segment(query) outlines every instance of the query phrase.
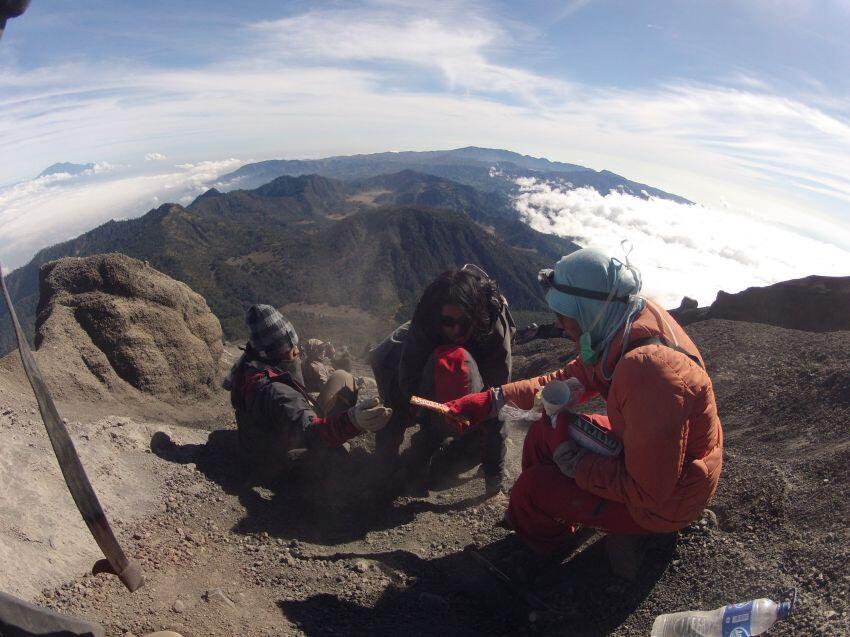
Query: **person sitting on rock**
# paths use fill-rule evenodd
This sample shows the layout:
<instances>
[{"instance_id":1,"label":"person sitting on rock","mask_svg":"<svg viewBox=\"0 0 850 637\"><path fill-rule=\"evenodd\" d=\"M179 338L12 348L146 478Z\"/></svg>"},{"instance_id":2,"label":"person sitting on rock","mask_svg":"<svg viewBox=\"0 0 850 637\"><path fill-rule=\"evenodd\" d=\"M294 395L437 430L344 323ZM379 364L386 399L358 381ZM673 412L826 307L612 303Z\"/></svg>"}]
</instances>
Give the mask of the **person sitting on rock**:
<instances>
[{"instance_id":1,"label":"person sitting on rock","mask_svg":"<svg viewBox=\"0 0 850 637\"><path fill-rule=\"evenodd\" d=\"M411 396L416 395L442 402L480 391L486 387L509 382L511 374L511 343L515 327L506 302L494 281L473 264L460 269L443 272L425 289L409 322L402 325L369 355L381 397L395 409L390 425L376 434L376 451L385 467L394 466L405 431L415 420L409 404ZM439 478L475 456L474 464L482 463L487 494L495 494L501 489L504 477L505 437L498 419L489 419L481 429L459 437L443 419L424 414L420 421L420 430L411 441L411 449L405 457L404 470L414 483Z\"/></svg>"},{"instance_id":2,"label":"person sitting on rock","mask_svg":"<svg viewBox=\"0 0 850 637\"><path fill-rule=\"evenodd\" d=\"M616 534L646 534L675 532L696 520L716 491L722 465L723 435L711 382L696 346L671 316L655 303L640 296L641 278L637 268L591 249L582 249L560 259L553 269L539 273L547 304L556 314L556 321L579 349L579 356L558 370L533 379L521 380L447 403L452 412L474 423L490 421L506 402L530 410L540 389L555 378L582 386L581 403L601 394L607 404L607 415L579 416L567 410L551 421L545 416L530 426L522 451L522 472L511 491L506 521L536 554L551 554L566 546L579 527L589 527ZM623 447L616 456L591 452L573 439L582 417Z\"/></svg>"},{"instance_id":3,"label":"person sitting on rock","mask_svg":"<svg viewBox=\"0 0 850 637\"><path fill-rule=\"evenodd\" d=\"M353 376L345 370L333 371L315 401L304 386L297 334L293 326L273 306L258 304L250 307L246 317L250 338L244 353L231 369L222 385L231 392L231 402L235 410L241 451L248 464L266 472L284 468L287 458L299 455L295 450L306 450L315 459L330 455L329 451L340 448L346 441L364 432L375 432L383 428L391 417L392 411L375 398L357 402L357 391Z\"/></svg>"},{"instance_id":4,"label":"person sitting on rock","mask_svg":"<svg viewBox=\"0 0 850 637\"><path fill-rule=\"evenodd\" d=\"M310 393L320 392L336 370L340 369L351 372L352 368L351 356L346 346L338 350L331 343L314 338L310 338L304 343L299 345L301 368L305 386Z\"/></svg>"}]
</instances>

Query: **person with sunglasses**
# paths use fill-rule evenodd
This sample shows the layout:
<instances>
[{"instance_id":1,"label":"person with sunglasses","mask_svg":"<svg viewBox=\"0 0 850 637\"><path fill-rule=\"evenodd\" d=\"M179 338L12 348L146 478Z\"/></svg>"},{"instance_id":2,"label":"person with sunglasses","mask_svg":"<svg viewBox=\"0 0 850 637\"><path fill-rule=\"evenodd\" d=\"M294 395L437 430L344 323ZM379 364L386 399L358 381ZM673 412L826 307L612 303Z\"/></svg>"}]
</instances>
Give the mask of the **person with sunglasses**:
<instances>
[{"instance_id":1,"label":"person with sunglasses","mask_svg":"<svg viewBox=\"0 0 850 637\"><path fill-rule=\"evenodd\" d=\"M557 324L578 347L578 356L560 369L539 377L517 381L446 403L452 412L474 424L491 419L506 402L529 410L539 390L551 380L563 380L584 387L577 401L584 402L600 394L607 402L607 415L579 416L569 410L533 423L527 434L522 455L522 472L511 491L506 521L535 553L552 554L567 546L580 526L618 534L660 534L674 532L697 520L717 489L722 464L723 434L711 381L696 346L668 312L641 294L641 273L627 261L623 263L592 249L582 249L560 259L553 269L539 273L547 304L555 312ZM577 443L574 434L583 427L621 444L622 451L613 456Z\"/></svg>"},{"instance_id":2,"label":"person with sunglasses","mask_svg":"<svg viewBox=\"0 0 850 637\"><path fill-rule=\"evenodd\" d=\"M399 470L398 452L407 428L418 421L421 429L412 437L410 449L403 458L402 467L408 486L422 488L472 462L482 464L487 494L496 494L502 489L504 478L505 437L498 419L490 418L481 428L460 436L441 418L411 412L410 396L416 395L442 402L510 381L512 366L511 343L515 328L507 303L494 281L475 265L467 265L460 269L444 272L428 285L419 300L411 321L401 326L369 355L382 400L395 410L389 425L376 434L376 449L383 471Z\"/></svg>"}]
</instances>

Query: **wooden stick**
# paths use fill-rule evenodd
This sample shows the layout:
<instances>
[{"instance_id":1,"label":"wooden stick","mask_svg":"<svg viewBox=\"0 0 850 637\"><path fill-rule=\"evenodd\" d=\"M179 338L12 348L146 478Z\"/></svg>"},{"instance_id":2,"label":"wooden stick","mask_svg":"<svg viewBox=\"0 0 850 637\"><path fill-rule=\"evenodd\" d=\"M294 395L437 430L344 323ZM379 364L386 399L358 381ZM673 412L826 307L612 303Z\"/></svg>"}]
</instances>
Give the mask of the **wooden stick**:
<instances>
[{"instance_id":1,"label":"wooden stick","mask_svg":"<svg viewBox=\"0 0 850 637\"><path fill-rule=\"evenodd\" d=\"M80 460L69 434L60 417L50 392L32 354L17 317L0 268L0 287L11 318L24 370L35 394L48 436L69 490L90 532L106 558L96 563L93 572L113 572L131 592L144 585L144 577L140 566L134 561L128 559L112 530Z\"/></svg>"}]
</instances>

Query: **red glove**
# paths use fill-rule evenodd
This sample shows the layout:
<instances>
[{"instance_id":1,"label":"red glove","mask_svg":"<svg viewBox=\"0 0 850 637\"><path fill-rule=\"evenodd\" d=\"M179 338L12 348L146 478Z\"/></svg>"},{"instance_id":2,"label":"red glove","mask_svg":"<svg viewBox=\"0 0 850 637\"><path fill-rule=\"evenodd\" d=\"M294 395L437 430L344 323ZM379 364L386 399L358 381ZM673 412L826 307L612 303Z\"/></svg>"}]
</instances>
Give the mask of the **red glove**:
<instances>
[{"instance_id":1,"label":"red glove","mask_svg":"<svg viewBox=\"0 0 850 637\"><path fill-rule=\"evenodd\" d=\"M314 417L311 422L317 429L318 433L324 442L331 447L338 447L348 440L354 438L363 432L358 428L352 420L347 411L327 418Z\"/></svg>"},{"instance_id":2,"label":"red glove","mask_svg":"<svg viewBox=\"0 0 850 637\"><path fill-rule=\"evenodd\" d=\"M461 433L467 429L473 427L494 416L494 401L492 392L489 389L482 392L469 394L457 399L446 402L444 405L449 408L451 414L457 418L469 421L469 425L466 426L452 419L451 422Z\"/></svg>"}]
</instances>

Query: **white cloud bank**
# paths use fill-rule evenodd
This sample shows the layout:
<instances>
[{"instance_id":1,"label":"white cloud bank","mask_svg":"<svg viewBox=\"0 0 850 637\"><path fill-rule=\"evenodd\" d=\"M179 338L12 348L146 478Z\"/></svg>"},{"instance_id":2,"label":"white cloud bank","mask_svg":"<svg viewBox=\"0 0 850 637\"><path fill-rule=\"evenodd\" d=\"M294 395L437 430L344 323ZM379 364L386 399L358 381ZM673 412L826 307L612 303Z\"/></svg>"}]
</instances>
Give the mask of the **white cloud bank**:
<instances>
[{"instance_id":1,"label":"white cloud bank","mask_svg":"<svg viewBox=\"0 0 850 637\"><path fill-rule=\"evenodd\" d=\"M644 294L659 301L666 307L677 307L683 296L695 297L702 307L711 303L719 290L734 293L751 286L761 286L814 274L850 276L850 252L834 245L804 237L791 229L773 224L739 211L681 204L667 200L654 198L648 200L615 192L604 196L589 188L567 190L533 179L519 179L521 193L514 203L528 224L537 230L575 239L582 246L596 248L624 260L621 243L626 238L635 246L629 258L643 272Z\"/></svg>"},{"instance_id":2,"label":"white cloud bank","mask_svg":"<svg viewBox=\"0 0 850 637\"><path fill-rule=\"evenodd\" d=\"M25 264L41 248L70 239L109 220L136 217L166 202L177 202L186 204L210 187L218 176L239 166L241 162L237 159L226 159L219 161L208 161L174 167L172 171L141 175L113 167L106 169L103 164L96 164L94 169L73 176L65 173L56 174L19 183L0 190L0 259L6 268L15 268Z\"/></svg>"}]
</instances>

